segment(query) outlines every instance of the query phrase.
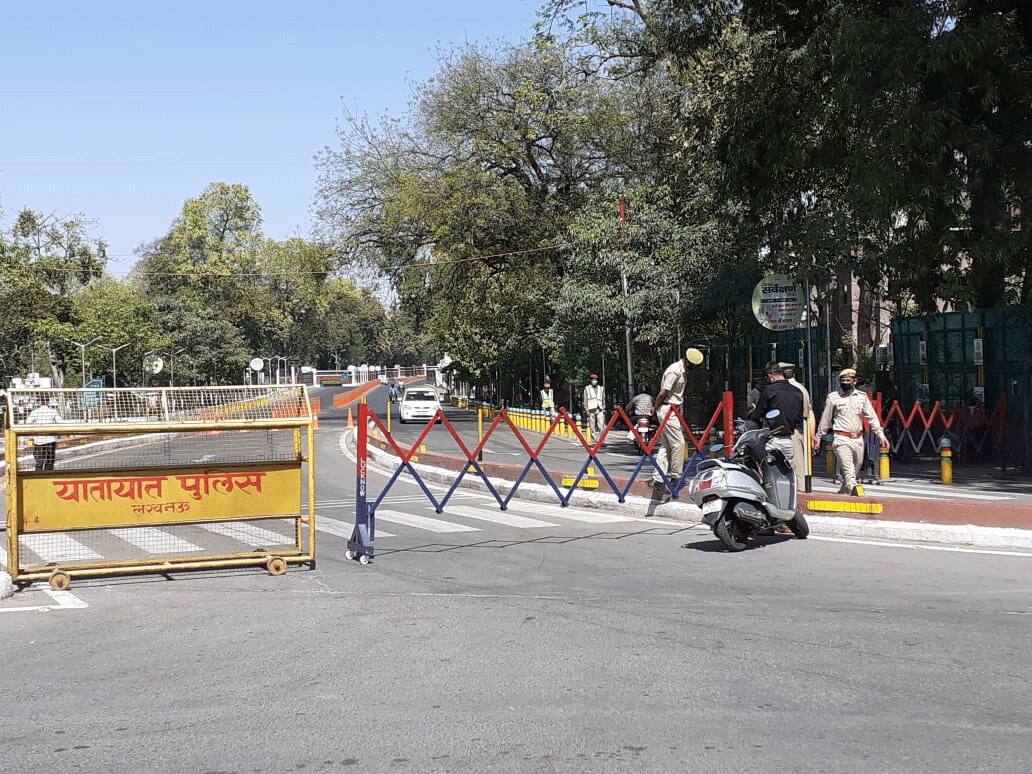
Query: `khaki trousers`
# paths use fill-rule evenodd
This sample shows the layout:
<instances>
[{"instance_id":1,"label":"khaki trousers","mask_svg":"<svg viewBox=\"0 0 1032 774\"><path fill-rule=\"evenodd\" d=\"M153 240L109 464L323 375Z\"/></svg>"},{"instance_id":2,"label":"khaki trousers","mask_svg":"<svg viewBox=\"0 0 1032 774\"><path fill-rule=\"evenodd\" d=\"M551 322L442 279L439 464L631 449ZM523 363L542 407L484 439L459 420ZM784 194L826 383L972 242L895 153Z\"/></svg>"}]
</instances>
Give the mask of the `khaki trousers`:
<instances>
[{"instance_id":1,"label":"khaki trousers","mask_svg":"<svg viewBox=\"0 0 1032 774\"><path fill-rule=\"evenodd\" d=\"M836 435L833 441L833 450L837 458L840 474L844 487L850 491L857 485L857 474L862 468L864 457L864 437L854 439Z\"/></svg>"},{"instance_id":2,"label":"khaki trousers","mask_svg":"<svg viewBox=\"0 0 1032 774\"><path fill-rule=\"evenodd\" d=\"M587 416L588 424L592 434L592 441L596 443L606 426L605 410L597 410L595 411L589 411Z\"/></svg>"},{"instance_id":3,"label":"khaki trousers","mask_svg":"<svg viewBox=\"0 0 1032 774\"><path fill-rule=\"evenodd\" d=\"M660 437L659 451L656 455L656 462L659 469L670 477L672 486L676 486L682 476L684 465L685 443L684 432L676 416L672 416L666 425ZM658 421L662 424L667 415L673 412L669 404L665 404L657 412ZM654 469L652 479L653 483L661 483L662 481Z\"/></svg>"},{"instance_id":4,"label":"khaki trousers","mask_svg":"<svg viewBox=\"0 0 1032 774\"><path fill-rule=\"evenodd\" d=\"M791 460L796 475L797 487L797 493L803 493L805 488L805 479L807 472L806 445L805 439L802 431L793 431L792 439L793 445L793 454Z\"/></svg>"}]
</instances>

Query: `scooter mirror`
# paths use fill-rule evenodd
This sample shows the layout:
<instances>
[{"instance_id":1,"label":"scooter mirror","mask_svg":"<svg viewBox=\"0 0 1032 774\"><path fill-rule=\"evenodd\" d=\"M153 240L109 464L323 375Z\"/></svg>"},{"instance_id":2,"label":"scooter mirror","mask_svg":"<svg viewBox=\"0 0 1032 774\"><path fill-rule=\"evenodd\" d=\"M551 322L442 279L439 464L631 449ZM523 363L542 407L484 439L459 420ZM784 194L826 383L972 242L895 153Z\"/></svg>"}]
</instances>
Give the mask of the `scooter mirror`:
<instances>
[{"instance_id":1,"label":"scooter mirror","mask_svg":"<svg viewBox=\"0 0 1032 774\"><path fill-rule=\"evenodd\" d=\"M718 454L724 450L724 444L717 443L719 444L713 444L709 447L709 451L713 454Z\"/></svg>"},{"instance_id":2,"label":"scooter mirror","mask_svg":"<svg viewBox=\"0 0 1032 774\"><path fill-rule=\"evenodd\" d=\"M768 411L765 415L765 419L770 420L774 419L780 416L781 414L780 410L775 408Z\"/></svg>"}]
</instances>

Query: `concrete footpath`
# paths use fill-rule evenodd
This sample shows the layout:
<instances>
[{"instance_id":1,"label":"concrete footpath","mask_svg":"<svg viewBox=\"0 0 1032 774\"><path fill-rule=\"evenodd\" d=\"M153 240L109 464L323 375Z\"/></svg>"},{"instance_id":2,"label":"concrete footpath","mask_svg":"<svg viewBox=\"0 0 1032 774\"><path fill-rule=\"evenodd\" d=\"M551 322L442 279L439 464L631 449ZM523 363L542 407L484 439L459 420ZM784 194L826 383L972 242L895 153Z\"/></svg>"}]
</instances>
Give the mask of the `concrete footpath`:
<instances>
[{"instance_id":1,"label":"concrete footpath","mask_svg":"<svg viewBox=\"0 0 1032 774\"><path fill-rule=\"evenodd\" d=\"M814 534L835 537L927 543L1007 551L1032 551L1032 503L1025 498L997 501L973 491L966 500L963 490L950 490L947 497L933 497L934 491L913 498L870 485L866 498L855 498L817 490L800 498ZM649 471L643 469L621 504L603 477L596 489L575 491L569 504L641 516L659 516L694 523L701 521L701 512L694 504L678 500L660 504L650 499ZM468 463L460 456L422 450L413 465L421 476L438 483L451 484ZM510 492L526 463L484 462L480 464L494 487L504 496ZM557 496L538 469L531 468L516 494L521 499L555 504ZM400 461L385 440L369 438L370 463L386 472L394 471ZM487 486L471 466L458 486L486 492ZM556 481L570 477L569 472L548 470ZM353 451L356 441L354 431L348 431L345 441ZM627 478L612 476L619 488L626 488Z\"/></svg>"}]
</instances>

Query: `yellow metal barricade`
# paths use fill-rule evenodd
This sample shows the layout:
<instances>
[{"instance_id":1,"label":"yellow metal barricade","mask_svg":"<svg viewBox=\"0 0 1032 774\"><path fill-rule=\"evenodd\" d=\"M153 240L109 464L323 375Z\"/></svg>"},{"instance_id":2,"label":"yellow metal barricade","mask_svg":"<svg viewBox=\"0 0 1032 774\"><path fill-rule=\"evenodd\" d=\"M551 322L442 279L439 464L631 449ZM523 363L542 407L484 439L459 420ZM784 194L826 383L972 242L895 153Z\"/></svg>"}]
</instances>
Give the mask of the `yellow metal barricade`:
<instances>
[{"instance_id":1,"label":"yellow metal barricade","mask_svg":"<svg viewBox=\"0 0 1032 774\"><path fill-rule=\"evenodd\" d=\"M72 578L263 565L272 575L282 574L290 563L315 565L315 497L314 418L305 386L187 387L188 388L43 390L13 389L8 392L34 409L19 416L5 431L7 451L7 568L16 584L48 579L55 588L66 588Z\"/></svg>"}]
</instances>

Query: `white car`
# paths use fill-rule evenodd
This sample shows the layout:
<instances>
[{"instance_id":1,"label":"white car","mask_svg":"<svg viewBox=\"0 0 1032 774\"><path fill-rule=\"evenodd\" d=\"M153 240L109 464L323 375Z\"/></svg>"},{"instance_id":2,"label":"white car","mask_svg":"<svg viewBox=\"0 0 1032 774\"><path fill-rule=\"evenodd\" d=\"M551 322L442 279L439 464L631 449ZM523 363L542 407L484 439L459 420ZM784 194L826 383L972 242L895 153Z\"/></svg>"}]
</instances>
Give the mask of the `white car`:
<instances>
[{"instance_id":1,"label":"white car","mask_svg":"<svg viewBox=\"0 0 1032 774\"><path fill-rule=\"evenodd\" d=\"M405 389L399 407L399 419L402 424L412 421L430 421L441 408L441 403L435 388L426 386L416 386Z\"/></svg>"}]
</instances>

